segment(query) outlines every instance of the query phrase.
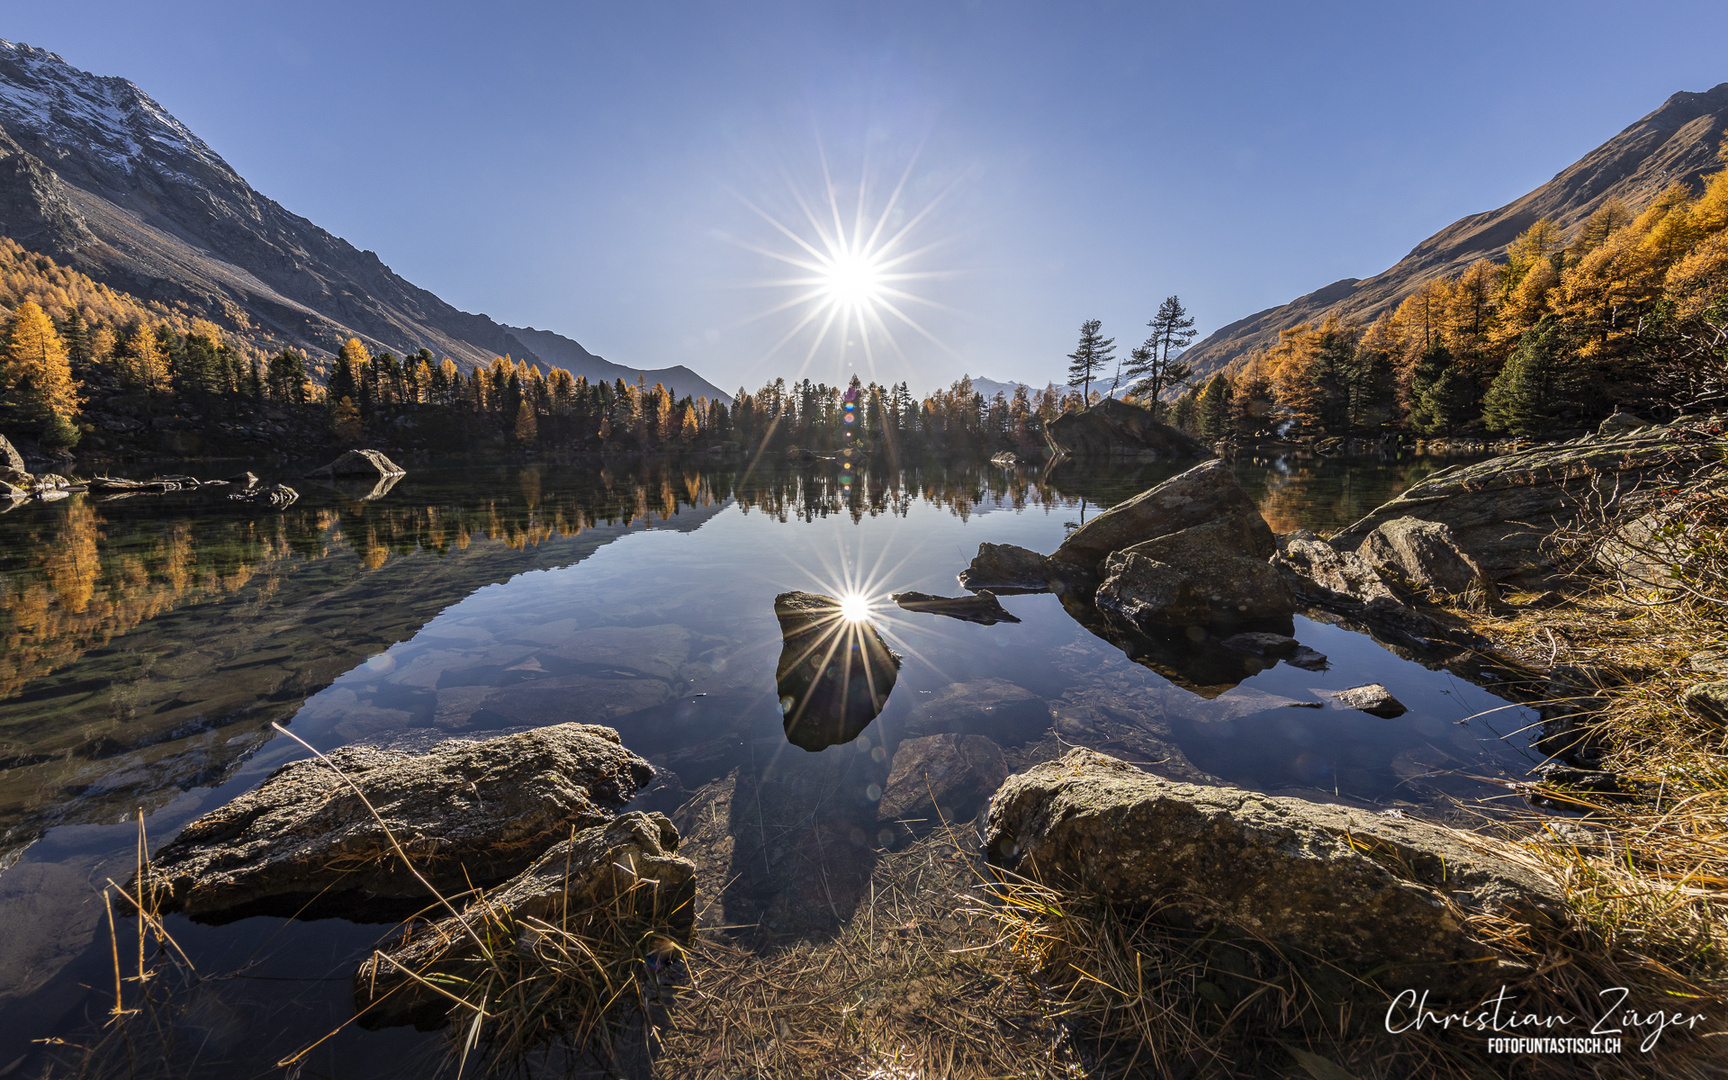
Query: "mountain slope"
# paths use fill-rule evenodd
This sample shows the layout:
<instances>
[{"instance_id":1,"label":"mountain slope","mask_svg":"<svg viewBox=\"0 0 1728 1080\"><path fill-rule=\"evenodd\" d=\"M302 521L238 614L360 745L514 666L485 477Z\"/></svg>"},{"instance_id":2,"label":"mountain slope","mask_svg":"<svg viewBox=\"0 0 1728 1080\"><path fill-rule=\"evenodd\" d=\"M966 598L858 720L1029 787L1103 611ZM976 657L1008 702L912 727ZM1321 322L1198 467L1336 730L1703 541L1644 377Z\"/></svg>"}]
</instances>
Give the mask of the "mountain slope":
<instances>
[{"instance_id":1,"label":"mountain slope","mask_svg":"<svg viewBox=\"0 0 1728 1080\"><path fill-rule=\"evenodd\" d=\"M1280 330L1335 315L1368 321L1395 307L1405 296L1438 277L1455 275L1480 258L1502 259L1506 245L1537 220L1548 217L1570 231L1606 202L1617 199L1636 212L1674 182L1685 181L1697 188L1700 177L1721 167L1716 154L1728 124L1728 82L1702 93L1681 92L1530 193L1501 208L1463 218L1418 244L1404 259L1386 271L1366 279L1344 279L1281 306L1270 308L1224 326L1190 348L1183 356L1204 377L1248 353L1276 342Z\"/></svg>"},{"instance_id":2,"label":"mountain slope","mask_svg":"<svg viewBox=\"0 0 1728 1080\"><path fill-rule=\"evenodd\" d=\"M424 347L468 369L504 354L545 363L546 357L486 315L466 313L396 275L372 252L359 250L257 192L213 150L135 85L123 78L94 76L41 49L0 40L0 231L115 288L149 299L184 305L193 313L237 330L263 348L292 346L327 356L350 336L399 353ZM701 393L695 381L677 392ZM570 339L546 335L581 351Z\"/></svg>"},{"instance_id":3,"label":"mountain slope","mask_svg":"<svg viewBox=\"0 0 1728 1080\"><path fill-rule=\"evenodd\" d=\"M633 385L639 377L650 387L658 381L675 390L678 395L703 396L730 404L732 397L685 366L654 369L636 369L614 363L590 352L576 342L553 332L527 327L504 326L511 335L547 363L566 369L574 376L586 377L590 382L623 380Z\"/></svg>"}]
</instances>

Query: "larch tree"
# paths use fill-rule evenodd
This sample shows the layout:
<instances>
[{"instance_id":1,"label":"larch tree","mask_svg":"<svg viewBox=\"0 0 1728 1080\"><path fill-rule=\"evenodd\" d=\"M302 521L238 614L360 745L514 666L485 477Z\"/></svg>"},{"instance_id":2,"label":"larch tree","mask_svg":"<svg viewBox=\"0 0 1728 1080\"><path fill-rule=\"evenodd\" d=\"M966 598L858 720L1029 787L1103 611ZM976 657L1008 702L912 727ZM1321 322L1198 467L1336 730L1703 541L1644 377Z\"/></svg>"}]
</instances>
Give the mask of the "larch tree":
<instances>
[{"instance_id":1,"label":"larch tree","mask_svg":"<svg viewBox=\"0 0 1728 1080\"><path fill-rule=\"evenodd\" d=\"M47 445L63 447L75 444L79 434L72 420L80 411L79 387L72 377L67 351L51 320L34 301L25 301L18 306L9 329L4 369L0 371L0 386L23 405L28 419L37 423L41 440Z\"/></svg>"},{"instance_id":2,"label":"larch tree","mask_svg":"<svg viewBox=\"0 0 1728 1080\"><path fill-rule=\"evenodd\" d=\"M1152 332L1142 345L1133 351L1134 362L1128 368L1129 375L1140 380L1136 393L1149 399L1155 412L1162 392L1192 377L1192 368L1177 359L1197 335L1194 319L1181 304L1178 296L1172 295L1164 300L1155 316L1148 324Z\"/></svg>"},{"instance_id":3,"label":"larch tree","mask_svg":"<svg viewBox=\"0 0 1728 1080\"><path fill-rule=\"evenodd\" d=\"M1101 333L1101 320L1093 319L1083 323L1076 352L1067 355L1070 362L1067 374L1069 385L1079 383L1082 387L1082 402L1090 399L1090 383L1095 373L1100 373L1114 356L1114 339L1104 337Z\"/></svg>"}]
</instances>

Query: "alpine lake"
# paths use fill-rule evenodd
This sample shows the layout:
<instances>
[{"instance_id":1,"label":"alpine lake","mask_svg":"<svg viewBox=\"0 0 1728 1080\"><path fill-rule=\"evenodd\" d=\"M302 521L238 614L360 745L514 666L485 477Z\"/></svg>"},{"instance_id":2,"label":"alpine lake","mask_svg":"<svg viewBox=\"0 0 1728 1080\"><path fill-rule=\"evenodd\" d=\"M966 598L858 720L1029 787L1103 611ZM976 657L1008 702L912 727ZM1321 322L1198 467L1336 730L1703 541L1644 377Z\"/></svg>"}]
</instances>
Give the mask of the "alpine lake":
<instances>
[{"instance_id":1,"label":"alpine lake","mask_svg":"<svg viewBox=\"0 0 1728 1080\"><path fill-rule=\"evenodd\" d=\"M309 751L271 726L278 723L321 751L358 743L411 749L574 721L608 725L661 773L641 805L670 812L689 792L736 773L757 786L814 777L820 792L788 825L824 840L775 848L826 861L823 879L842 886L907 835L877 811L898 745L931 727L933 710L962 708L1018 769L1085 745L1171 776L1447 819L1477 800L1502 800L1535 763L1533 712L1352 630L1298 614L1294 637L1327 659L1301 668L1192 642L1181 663L1134 656L1080 624L1051 593L1000 597L1018 621L982 625L896 606L890 593L963 594L955 579L985 540L1051 552L1077 523L1181 470L1179 465L1060 466L1050 472L977 465L701 462L417 467L392 484L300 482L301 468L203 461L189 470L214 477L250 468L298 487L302 498L282 511L229 504L221 490L0 503L0 1076L75 1075L115 1001L116 955L137 948L135 918L116 914L112 939L104 889L133 875L142 832L150 849ZM176 1014L188 1076L259 1076L340 1028L302 1060L300 1076L424 1076L446 1045L437 1034L353 1027L350 976L392 925L257 917L212 927L170 915L165 926L200 976ZM775 667L783 646L774 597L790 590L864 597L869 621L903 659L881 713L852 740L811 752L789 741ZM1451 459L1239 459L1234 469L1274 530L1341 528ZM729 889L727 909L779 922L759 929L786 935L829 933L847 899L766 900L797 885L798 869L761 854ZM1389 720L1339 706L1331 691L1382 682L1409 710Z\"/></svg>"}]
</instances>

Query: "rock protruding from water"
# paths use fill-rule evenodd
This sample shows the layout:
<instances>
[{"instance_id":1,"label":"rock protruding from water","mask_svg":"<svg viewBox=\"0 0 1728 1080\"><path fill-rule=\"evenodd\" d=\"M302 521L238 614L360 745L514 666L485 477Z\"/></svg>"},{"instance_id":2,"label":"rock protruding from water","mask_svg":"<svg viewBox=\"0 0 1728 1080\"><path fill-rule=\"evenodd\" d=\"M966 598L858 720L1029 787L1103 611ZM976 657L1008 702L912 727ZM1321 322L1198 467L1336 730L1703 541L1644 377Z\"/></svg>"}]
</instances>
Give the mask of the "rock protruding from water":
<instances>
[{"instance_id":1,"label":"rock protruding from water","mask_svg":"<svg viewBox=\"0 0 1728 1080\"><path fill-rule=\"evenodd\" d=\"M447 742L420 756L366 746L337 749L327 758L296 761L277 769L259 788L196 820L155 854L148 884L164 911L182 911L200 921L221 922L256 914L294 915L310 904L314 913L385 919L397 917L404 902L415 908L431 901L424 886L394 852L391 835L432 887L453 893L496 884L519 872L573 829L607 824L654 775L649 763L622 747L616 730L572 722L481 742Z\"/></svg>"},{"instance_id":2,"label":"rock protruding from water","mask_svg":"<svg viewBox=\"0 0 1728 1080\"><path fill-rule=\"evenodd\" d=\"M1019 623L1020 619L1007 611L989 590L981 590L975 595L956 597L944 597L918 592L896 593L891 597L898 606L909 611L931 613L985 625L1000 623Z\"/></svg>"},{"instance_id":3,"label":"rock protruding from water","mask_svg":"<svg viewBox=\"0 0 1728 1080\"><path fill-rule=\"evenodd\" d=\"M1369 683L1334 692L1332 696L1342 706L1390 720L1402 715L1408 710L1382 683Z\"/></svg>"},{"instance_id":4,"label":"rock protruding from water","mask_svg":"<svg viewBox=\"0 0 1728 1080\"><path fill-rule=\"evenodd\" d=\"M1017 545L982 542L977 555L959 577L960 585L969 590L990 590L997 593L1018 592L1045 592L1050 590L1045 555Z\"/></svg>"},{"instance_id":5,"label":"rock protruding from water","mask_svg":"<svg viewBox=\"0 0 1728 1080\"><path fill-rule=\"evenodd\" d=\"M1438 996L1500 981L1492 951L1466 929L1457 912L1483 912L1528 924L1559 923L1566 917L1558 885L1494 851L1486 839L1413 819L1228 788L1171 782L1094 751L1078 750L1009 778L991 802L986 848L993 863L1047 884L1197 927L1241 934L1362 970L1388 965L1382 984L1417 977Z\"/></svg>"},{"instance_id":6,"label":"rock protruding from water","mask_svg":"<svg viewBox=\"0 0 1728 1080\"><path fill-rule=\"evenodd\" d=\"M229 501L243 504L264 506L277 509L284 508L297 500L299 495L295 489L279 483L252 486L230 493L227 497Z\"/></svg>"},{"instance_id":7,"label":"rock protruding from water","mask_svg":"<svg viewBox=\"0 0 1728 1080\"><path fill-rule=\"evenodd\" d=\"M1274 547L1272 535L1251 498L1241 489L1227 463L1217 459L1202 463L1107 510L1071 533L1051 556L1049 562L1069 573L1098 576L1100 565L1110 554L1200 525L1217 524L1236 531L1242 547L1263 551L1262 560L1271 554Z\"/></svg>"},{"instance_id":8,"label":"rock protruding from water","mask_svg":"<svg viewBox=\"0 0 1728 1080\"><path fill-rule=\"evenodd\" d=\"M360 966L353 979L354 1005L362 1026L371 1029L410 1024L428 1031L445 1025L455 1003L427 983L458 988L481 976L486 968L468 934L470 929L495 949L527 952L568 946L558 931L589 943L602 940L618 945L656 933L686 938L694 927L695 865L676 854L681 837L664 814L631 811L604 825L592 826L553 846L514 878L455 915L411 926Z\"/></svg>"},{"instance_id":9,"label":"rock protruding from water","mask_svg":"<svg viewBox=\"0 0 1728 1080\"><path fill-rule=\"evenodd\" d=\"M903 741L896 750L878 809L879 818L886 821L914 819L922 826L919 832L945 824L966 823L974 817L1009 774L1002 750L990 737L974 734L943 734Z\"/></svg>"},{"instance_id":10,"label":"rock protruding from water","mask_svg":"<svg viewBox=\"0 0 1728 1080\"><path fill-rule=\"evenodd\" d=\"M348 451L330 463L308 473L308 477L341 477L360 476L373 478L405 475L405 471L380 451L365 449L356 449Z\"/></svg>"},{"instance_id":11,"label":"rock protruding from water","mask_svg":"<svg viewBox=\"0 0 1728 1080\"><path fill-rule=\"evenodd\" d=\"M22 473L28 472L24 458L4 435L0 435L0 469L7 469Z\"/></svg>"},{"instance_id":12,"label":"rock protruding from water","mask_svg":"<svg viewBox=\"0 0 1728 1080\"><path fill-rule=\"evenodd\" d=\"M1106 399L1095 406L1059 417L1046 425L1045 436L1052 455L1086 459L1108 459L1153 461L1207 456L1209 452L1205 445L1182 431L1157 422L1149 409L1113 399Z\"/></svg>"},{"instance_id":13,"label":"rock protruding from water","mask_svg":"<svg viewBox=\"0 0 1728 1080\"><path fill-rule=\"evenodd\" d=\"M777 595L773 607L782 632L783 648L777 667L777 684L787 741L812 753L854 739L878 716L897 680L900 661L868 619L849 617L839 600L819 594L794 591Z\"/></svg>"}]
</instances>

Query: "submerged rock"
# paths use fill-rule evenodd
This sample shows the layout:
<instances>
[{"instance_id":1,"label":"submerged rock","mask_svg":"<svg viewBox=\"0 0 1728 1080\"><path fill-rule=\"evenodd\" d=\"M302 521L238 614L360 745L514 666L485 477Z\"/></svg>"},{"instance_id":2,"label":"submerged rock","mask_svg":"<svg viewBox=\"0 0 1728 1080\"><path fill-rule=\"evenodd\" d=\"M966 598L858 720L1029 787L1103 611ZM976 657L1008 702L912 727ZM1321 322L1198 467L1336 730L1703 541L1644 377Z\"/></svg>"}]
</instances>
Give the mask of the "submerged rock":
<instances>
[{"instance_id":1,"label":"submerged rock","mask_svg":"<svg viewBox=\"0 0 1728 1080\"><path fill-rule=\"evenodd\" d=\"M775 597L774 607L784 640L776 675L786 737L790 743L812 752L855 739L877 717L896 683L900 660L868 620L847 618L838 599L794 590Z\"/></svg>"},{"instance_id":2,"label":"submerged rock","mask_svg":"<svg viewBox=\"0 0 1728 1080\"><path fill-rule=\"evenodd\" d=\"M357 449L348 451L330 463L308 473L308 477L330 477L359 476L382 477L396 475L405 475L405 471L380 451Z\"/></svg>"},{"instance_id":3,"label":"submerged rock","mask_svg":"<svg viewBox=\"0 0 1728 1080\"><path fill-rule=\"evenodd\" d=\"M903 741L895 751L890 771L877 812L882 820L921 819L925 827L969 822L1009 774L1001 748L991 738L974 734L944 734Z\"/></svg>"},{"instance_id":4,"label":"submerged rock","mask_svg":"<svg viewBox=\"0 0 1728 1080\"><path fill-rule=\"evenodd\" d=\"M892 598L898 606L909 611L933 613L961 620L988 625L1005 622L1018 624L1021 620L1004 609L993 593L987 590L981 590L975 595L960 597L943 597L917 592L893 593Z\"/></svg>"},{"instance_id":5,"label":"submerged rock","mask_svg":"<svg viewBox=\"0 0 1728 1080\"><path fill-rule=\"evenodd\" d=\"M362 746L339 749L327 755L342 775L317 758L292 762L274 771L259 788L196 820L154 855L148 883L165 912L182 911L200 921L221 922L256 914L294 915L310 904L314 913L391 919L405 902L416 908L429 901L425 887L394 853L386 827L431 886L451 894L498 883L518 872L573 829L605 824L653 777L651 766L621 746L616 730L572 722L481 742L447 742L420 756Z\"/></svg>"},{"instance_id":6,"label":"submerged rock","mask_svg":"<svg viewBox=\"0 0 1728 1080\"><path fill-rule=\"evenodd\" d=\"M1014 545L983 542L968 568L959 574L961 587L971 590L1041 592L1050 591L1045 556L1035 551Z\"/></svg>"},{"instance_id":7,"label":"submerged rock","mask_svg":"<svg viewBox=\"0 0 1728 1080\"><path fill-rule=\"evenodd\" d=\"M1043 736L1052 723L1049 706L1045 699L1020 686L999 678L983 678L960 683L951 683L926 696L906 722L906 732L911 738L939 734L980 734L1004 745L1013 745Z\"/></svg>"},{"instance_id":8,"label":"submerged rock","mask_svg":"<svg viewBox=\"0 0 1728 1080\"><path fill-rule=\"evenodd\" d=\"M1332 697L1345 707L1388 719L1403 715L1408 709L1395 698L1383 684L1371 683L1350 688L1333 693Z\"/></svg>"},{"instance_id":9,"label":"submerged rock","mask_svg":"<svg viewBox=\"0 0 1728 1080\"><path fill-rule=\"evenodd\" d=\"M1010 778L992 799L986 844L992 863L1052 885L1141 911L1157 908L1159 917L1205 929L1218 928L1363 969L1387 965L1382 984L1413 978L1441 993L1499 982L1493 951L1470 933L1455 911L1486 912L1528 924L1563 923L1566 908L1558 885L1495 853L1482 838L1407 818L1233 789L1171 782L1090 750L1078 750Z\"/></svg>"},{"instance_id":10,"label":"submerged rock","mask_svg":"<svg viewBox=\"0 0 1728 1080\"><path fill-rule=\"evenodd\" d=\"M590 827L548 849L525 870L455 916L413 925L359 966L353 979L354 1002L361 1026L373 1029L412 1023L423 1031L443 1027L453 1012L453 1001L427 984L433 981L460 994L461 987L486 973L464 923L493 948L529 953L562 945L560 937L546 933L554 927L588 942L621 946L656 932L687 938L694 928L695 865L676 854L681 837L665 814L631 811L604 825Z\"/></svg>"}]
</instances>

